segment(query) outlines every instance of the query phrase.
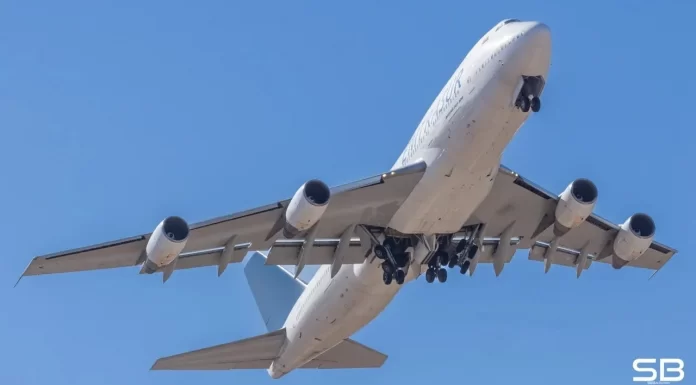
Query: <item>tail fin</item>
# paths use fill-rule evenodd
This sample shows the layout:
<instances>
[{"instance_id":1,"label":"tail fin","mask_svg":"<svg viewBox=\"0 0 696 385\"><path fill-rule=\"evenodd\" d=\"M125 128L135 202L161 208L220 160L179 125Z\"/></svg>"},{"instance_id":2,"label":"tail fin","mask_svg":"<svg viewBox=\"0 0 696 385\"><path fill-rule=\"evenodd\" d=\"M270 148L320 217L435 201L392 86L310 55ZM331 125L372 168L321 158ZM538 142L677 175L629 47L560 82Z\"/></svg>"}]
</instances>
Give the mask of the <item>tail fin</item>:
<instances>
[{"instance_id":1,"label":"tail fin","mask_svg":"<svg viewBox=\"0 0 696 385\"><path fill-rule=\"evenodd\" d=\"M281 328L295 303L302 293L306 285L280 266L265 265L266 260L265 256L259 252L255 252L248 261L244 269L247 281L268 331L276 330Z\"/></svg>"}]
</instances>

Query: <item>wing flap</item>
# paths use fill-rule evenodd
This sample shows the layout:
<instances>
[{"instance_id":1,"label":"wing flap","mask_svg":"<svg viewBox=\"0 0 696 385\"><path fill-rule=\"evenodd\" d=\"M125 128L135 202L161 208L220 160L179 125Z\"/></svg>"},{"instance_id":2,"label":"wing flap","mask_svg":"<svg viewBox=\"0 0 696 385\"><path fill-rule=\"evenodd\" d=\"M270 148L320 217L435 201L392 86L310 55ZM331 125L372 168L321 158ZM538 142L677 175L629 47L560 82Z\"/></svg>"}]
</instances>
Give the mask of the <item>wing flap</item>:
<instances>
[{"instance_id":1,"label":"wing flap","mask_svg":"<svg viewBox=\"0 0 696 385\"><path fill-rule=\"evenodd\" d=\"M338 369L361 368L378 368L382 366L386 360L387 356L375 350L350 339L346 339L334 347L321 354L300 368L309 369Z\"/></svg>"},{"instance_id":2,"label":"wing flap","mask_svg":"<svg viewBox=\"0 0 696 385\"><path fill-rule=\"evenodd\" d=\"M267 264L274 265L297 265L300 251L304 243L304 240L282 240L275 243L268 255ZM339 243L339 239L316 239L310 253L306 257L305 265L314 265L331 264L333 261L333 255ZM367 251L363 249L359 238L352 238L348 249L344 255L342 262L344 264L358 264L363 262Z\"/></svg>"},{"instance_id":3,"label":"wing flap","mask_svg":"<svg viewBox=\"0 0 696 385\"><path fill-rule=\"evenodd\" d=\"M285 329L280 329L266 334L242 340L161 358L155 362L151 370L214 370L237 369L255 369L268 368L273 360L277 357L286 337Z\"/></svg>"}]
</instances>

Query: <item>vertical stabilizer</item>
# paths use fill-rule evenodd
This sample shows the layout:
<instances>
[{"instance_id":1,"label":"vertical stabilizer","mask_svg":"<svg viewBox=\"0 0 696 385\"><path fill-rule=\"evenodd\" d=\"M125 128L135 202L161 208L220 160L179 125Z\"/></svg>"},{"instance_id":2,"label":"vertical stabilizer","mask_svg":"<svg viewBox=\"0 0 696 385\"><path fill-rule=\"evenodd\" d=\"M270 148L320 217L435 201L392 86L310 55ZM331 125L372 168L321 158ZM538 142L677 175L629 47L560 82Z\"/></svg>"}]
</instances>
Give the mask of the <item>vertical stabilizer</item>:
<instances>
[{"instance_id":1,"label":"vertical stabilizer","mask_svg":"<svg viewBox=\"0 0 696 385\"><path fill-rule=\"evenodd\" d=\"M244 269L247 281L268 331L280 329L283 325L292 308L306 286L301 280L295 279L291 273L279 266L265 265L266 257L259 252L255 252L248 261Z\"/></svg>"}]
</instances>

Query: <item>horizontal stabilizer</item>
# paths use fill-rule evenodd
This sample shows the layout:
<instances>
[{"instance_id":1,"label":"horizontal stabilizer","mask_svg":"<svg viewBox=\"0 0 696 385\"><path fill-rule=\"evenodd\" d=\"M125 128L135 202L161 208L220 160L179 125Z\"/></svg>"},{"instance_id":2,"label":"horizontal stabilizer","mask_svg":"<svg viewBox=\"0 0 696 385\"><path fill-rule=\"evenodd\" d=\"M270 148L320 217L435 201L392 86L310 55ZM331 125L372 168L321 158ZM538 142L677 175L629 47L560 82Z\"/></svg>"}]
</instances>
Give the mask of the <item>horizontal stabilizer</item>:
<instances>
[{"instance_id":1,"label":"horizontal stabilizer","mask_svg":"<svg viewBox=\"0 0 696 385\"><path fill-rule=\"evenodd\" d=\"M266 334L234 342L224 344L162 358L156 361L151 370L218 370L241 369L267 369L278 355L286 337L285 329L281 329Z\"/></svg>"},{"instance_id":2,"label":"horizontal stabilizer","mask_svg":"<svg viewBox=\"0 0 696 385\"><path fill-rule=\"evenodd\" d=\"M386 360L388 356L350 339L346 339L331 349L323 353L300 368L307 369L338 369L361 368L378 368L382 366Z\"/></svg>"}]
</instances>

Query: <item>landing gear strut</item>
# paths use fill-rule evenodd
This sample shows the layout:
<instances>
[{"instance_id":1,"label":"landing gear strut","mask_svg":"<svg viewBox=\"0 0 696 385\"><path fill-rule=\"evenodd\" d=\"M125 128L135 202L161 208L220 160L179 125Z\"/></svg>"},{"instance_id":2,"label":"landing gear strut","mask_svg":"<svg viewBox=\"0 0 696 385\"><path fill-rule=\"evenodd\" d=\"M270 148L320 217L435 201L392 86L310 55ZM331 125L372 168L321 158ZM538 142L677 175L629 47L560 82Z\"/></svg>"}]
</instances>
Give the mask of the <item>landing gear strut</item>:
<instances>
[{"instance_id":1,"label":"landing gear strut","mask_svg":"<svg viewBox=\"0 0 696 385\"><path fill-rule=\"evenodd\" d=\"M391 284L393 280L400 285L404 283L406 275L405 269L410 259L410 253L406 252L406 249L411 246L410 240L391 237L387 237L381 245L375 245L373 249L375 256L383 261L381 265L383 270L383 280L386 285Z\"/></svg>"},{"instance_id":2,"label":"landing gear strut","mask_svg":"<svg viewBox=\"0 0 696 385\"><path fill-rule=\"evenodd\" d=\"M426 272L426 281L429 283L435 282L434 281L437 276L438 281L442 283L447 280L447 270L442 266L447 266L451 261L449 253L441 248L436 252L430 260L428 264L428 268Z\"/></svg>"},{"instance_id":3,"label":"landing gear strut","mask_svg":"<svg viewBox=\"0 0 696 385\"><path fill-rule=\"evenodd\" d=\"M541 107L541 101L539 97L544 85L544 79L540 76L523 76L523 85L517 98L515 104L521 111L527 113L530 109L534 112L538 112Z\"/></svg>"},{"instance_id":4,"label":"landing gear strut","mask_svg":"<svg viewBox=\"0 0 696 385\"><path fill-rule=\"evenodd\" d=\"M466 235L455 246L451 235L443 236L438 239L438 248L428 262L428 268L425 275L426 282L430 283L434 282L436 277L441 283L447 281L447 271L445 267L453 268L459 265L461 274L467 273L479 249L478 240L482 233L483 226L479 224L471 227L465 230Z\"/></svg>"}]
</instances>

